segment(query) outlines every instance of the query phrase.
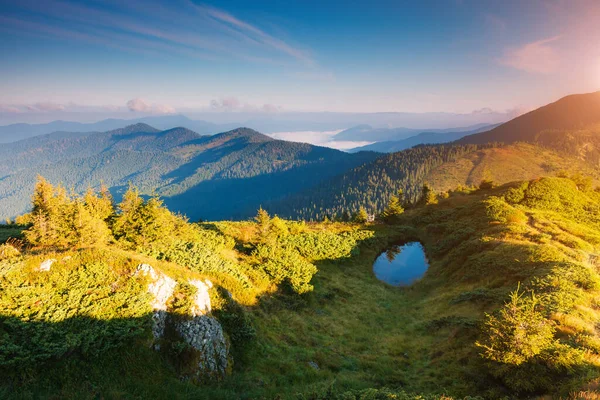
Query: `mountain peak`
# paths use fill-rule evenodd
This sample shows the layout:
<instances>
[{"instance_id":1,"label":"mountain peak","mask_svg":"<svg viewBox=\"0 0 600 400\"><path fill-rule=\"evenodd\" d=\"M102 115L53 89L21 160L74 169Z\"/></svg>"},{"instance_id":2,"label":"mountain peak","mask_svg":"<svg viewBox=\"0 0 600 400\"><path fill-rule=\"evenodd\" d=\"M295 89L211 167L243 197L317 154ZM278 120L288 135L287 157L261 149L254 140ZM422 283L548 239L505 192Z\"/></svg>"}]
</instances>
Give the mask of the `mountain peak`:
<instances>
[{"instance_id":1,"label":"mountain peak","mask_svg":"<svg viewBox=\"0 0 600 400\"><path fill-rule=\"evenodd\" d=\"M245 127L241 127L232 130L215 135L212 137L216 139L225 140L242 139L248 142L255 143L265 142L269 141L273 141L274 139L266 135L256 131L250 128Z\"/></svg>"},{"instance_id":2,"label":"mountain peak","mask_svg":"<svg viewBox=\"0 0 600 400\"><path fill-rule=\"evenodd\" d=\"M107 133L114 135L125 135L135 133L156 133L161 131L147 124L139 122L131 125L126 126L123 128L116 129L108 132Z\"/></svg>"}]
</instances>

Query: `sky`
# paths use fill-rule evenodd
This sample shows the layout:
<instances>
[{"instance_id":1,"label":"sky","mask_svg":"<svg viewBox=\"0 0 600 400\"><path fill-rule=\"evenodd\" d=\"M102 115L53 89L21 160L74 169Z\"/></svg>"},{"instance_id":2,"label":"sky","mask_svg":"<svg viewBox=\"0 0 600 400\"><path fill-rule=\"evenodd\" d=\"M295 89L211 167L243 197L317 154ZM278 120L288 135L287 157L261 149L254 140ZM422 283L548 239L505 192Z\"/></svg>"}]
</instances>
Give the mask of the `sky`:
<instances>
[{"instance_id":1,"label":"sky","mask_svg":"<svg viewBox=\"0 0 600 400\"><path fill-rule=\"evenodd\" d=\"M203 2L192 0L104 0L73 1L69 0L0 0L0 121L28 121L41 115L47 120L78 116L127 116L239 112L270 115L285 112L339 112L350 113L399 112L419 113L438 112L465 114L483 112L519 113L548 103L568 94L600 91L600 0L523 0L483 1L479 0L399 1L320 0L254 1L236 0Z\"/></svg>"}]
</instances>

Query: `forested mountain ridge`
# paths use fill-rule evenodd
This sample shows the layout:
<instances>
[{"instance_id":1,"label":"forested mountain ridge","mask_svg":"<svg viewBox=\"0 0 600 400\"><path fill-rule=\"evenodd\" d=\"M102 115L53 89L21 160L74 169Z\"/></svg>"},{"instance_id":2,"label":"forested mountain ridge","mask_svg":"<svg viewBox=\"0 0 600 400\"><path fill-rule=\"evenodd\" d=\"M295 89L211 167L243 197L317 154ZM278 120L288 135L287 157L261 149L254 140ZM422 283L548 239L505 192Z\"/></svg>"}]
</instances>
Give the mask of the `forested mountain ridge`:
<instances>
[{"instance_id":1,"label":"forested mountain ridge","mask_svg":"<svg viewBox=\"0 0 600 400\"><path fill-rule=\"evenodd\" d=\"M203 136L182 127L161 131L145 124L139 123L125 128L100 133L78 134L52 134L8 144L0 149L0 218L11 218L27 210L28 196L37 175L42 173L53 183L61 182L68 188L81 192L103 180L117 198L130 183L137 185L145 196L155 193L165 197L166 204L194 219L241 218L249 216L262 204L294 193L376 158L378 154L365 152L353 155L327 148L276 140L247 128L240 128L212 136Z\"/></svg>"},{"instance_id":2,"label":"forested mountain ridge","mask_svg":"<svg viewBox=\"0 0 600 400\"><path fill-rule=\"evenodd\" d=\"M395 153L388 154L373 161L363 165L283 200L268 204L269 210L287 217L297 217L312 220L321 220L326 217L337 218L353 214L363 207L370 213L379 213L399 190L403 191L405 201L413 203L421 198L423 184L428 184L431 190L438 194L459 187L476 187L483 181L489 180L499 185L517 180L532 179L543 176L554 176L562 172L575 173L579 170L598 181L600 174L594 166L573 155L557 152L544 147L523 143L509 145L491 143L483 145L452 144L421 146Z\"/></svg>"}]
</instances>

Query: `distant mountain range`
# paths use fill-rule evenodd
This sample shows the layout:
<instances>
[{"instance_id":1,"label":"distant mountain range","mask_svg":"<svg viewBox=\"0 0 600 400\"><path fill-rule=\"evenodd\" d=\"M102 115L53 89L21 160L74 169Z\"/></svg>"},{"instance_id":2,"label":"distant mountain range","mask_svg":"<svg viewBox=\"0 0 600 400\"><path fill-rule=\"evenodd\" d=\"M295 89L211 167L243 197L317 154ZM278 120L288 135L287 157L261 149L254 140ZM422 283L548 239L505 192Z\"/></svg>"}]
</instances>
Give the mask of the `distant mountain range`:
<instances>
[{"instance_id":1,"label":"distant mountain range","mask_svg":"<svg viewBox=\"0 0 600 400\"><path fill-rule=\"evenodd\" d=\"M65 121L54 121L49 123L39 124L29 124L21 123L3 126L0 126L0 143L7 143L14 142L31 137L57 132L100 132L117 129L140 123L149 124L160 129L167 129L176 126L185 127L201 134L213 134L227 130L232 129L238 125L223 124L219 125L200 120L192 120L183 115L170 115L166 116L145 117L131 120L123 119L106 119L98 122L90 123L85 123Z\"/></svg>"},{"instance_id":2,"label":"distant mountain range","mask_svg":"<svg viewBox=\"0 0 600 400\"><path fill-rule=\"evenodd\" d=\"M476 185L483 179L491 179L499 183L551 175L563 170L580 170L596 178L600 160L600 92L567 97L487 131L468 135L451 144L424 145L385 155L370 150L352 154L313 145L275 140L252 129L240 128L214 135L203 135L186 128L161 129L142 123L104 132L55 132L0 146L0 218L13 217L27 210L32 188L37 175L42 174L53 183L61 183L79 193L104 181L118 199L130 182L139 187L144 195L159 194L171 209L184 213L192 219L237 219L251 217L260 205L283 216L316 219L333 216L365 206L372 212L381 210L397 189L403 189L408 199L417 200L424 182L429 182L437 190L448 190L460 185ZM393 146L408 146L465 135L469 131L450 129L430 131L391 143L382 142L380 151L394 151ZM372 129L364 126L339 133L340 140L360 139ZM377 139L415 133L410 130L376 129ZM475 131L485 127L476 125Z\"/></svg>"},{"instance_id":3,"label":"distant mountain range","mask_svg":"<svg viewBox=\"0 0 600 400\"><path fill-rule=\"evenodd\" d=\"M417 129L401 127L393 128L375 128L369 125L359 125L345 130L334 136L334 139L340 141L368 141L372 142L397 141L409 138L426 132L429 133L443 134L461 132L468 132L475 133L489 130L491 125L487 124L478 124L473 126L443 129Z\"/></svg>"},{"instance_id":4,"label":"distant mountain range","mask_svg":"<svg viewBox=\"0 0 600 400\"><path fill-rule=\"evenodd\" d=\"M498 125L489 125L485 124L477 127L469 127L464 129L471 129L463 131L460 127L456 130L435 130L427 131L399 140L380 141L372 144L352 149L348 152L369 151L374 151L384 153L391 153L401 151L418 145L427 144L449 143L457 140L465 136L489 130ZM404 132L395 137L405 136ZM391 132L389 135L384 136L392 136ZM365 136L369 133L366 131ZM382 136L381 132L378 136ZM394 130L388 130L393 132Z\"/></svg>"},{"instance_id":5,"label":"distant mountain range","mask_svg":"<svg viewBox=\"0 0 600 400\"><path fill-rule=\"evenodd\" d=\"M162 130L178 126L184 127L202 134L213 134L230 130L240 126L246 126L268 134L273 133L311 131L332 131L366 124L370 127L404 126L409 128L398 128L400 132L404 129L409 137L433 128L438 129L447 127L470 126L477 124L493 124L503 122L509 119L509 114L491 112L463 114L441 113L364 113L286 112L264 113L236 112L204 112L187 115L175 115L147 116L131 119L127 113L121 118L111 118L92 123L75 122L64 120L36 124L16 123L0 127L0 143L12 142L35 136L59 131L68 132L102 132L121 128L138 123L145 123ZM92 118L93 115L70 113L64 113L64 118ZM14 121L15 116L0 113L0 121ZM398 138L391 137L367 141L398 140ZM346 140L345 133L335 140Z\"/></svg>"},{"instance_id":6,"label":"distant mountain range","mask_svg":"<svg viewBox=\"0 0 600 400\"><path fill-rule=\"evenodd\" d=\"M460 185L477 185L484 179L493 181L498 184L556 174L561 171L572 173L582 172L598 181L600 162L600 92L588 94L569 96L487 131L463 137L459 141L449 144L422 146L386 155L282 200L268 205L271 210L285 216L293 216L308 219L319 219L357 210L362 205L372 212L381 211L393 194L402 188L407 199L414 201L419 197L422 185L427 182L438 192L455 188Z\"/></svg>"},{"instance_id":7,"label":"distant mountain range","mask_svg":"<svg viewBox=\"0 0 600 400\"><path fill-rule=\"evenodd\" d=\"M142 123L107 132L73 133L58 132L3 145L0 149L0 218L10 218L27 211L32 188L37 175L41 174L54 183L61 183L79 193L104 182L118 199L130 183L135 184L144 195L159 194L171 209L181 212L193 219L232 219L246 218L254 214L260 205L283 198L376 158L378 154L367 152L350 154L328 148L276 140L247 128L241 128L211 136L204 136L185 128L161 130Z\"/></svg>"}]
</instances>

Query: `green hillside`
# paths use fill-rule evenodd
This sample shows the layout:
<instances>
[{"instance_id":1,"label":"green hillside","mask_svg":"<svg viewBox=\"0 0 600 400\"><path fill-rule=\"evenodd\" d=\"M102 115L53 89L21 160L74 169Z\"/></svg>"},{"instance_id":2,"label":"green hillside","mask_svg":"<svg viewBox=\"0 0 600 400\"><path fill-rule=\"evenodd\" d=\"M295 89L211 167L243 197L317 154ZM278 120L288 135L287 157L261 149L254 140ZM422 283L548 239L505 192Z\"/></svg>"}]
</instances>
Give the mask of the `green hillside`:
<instances>
[{"instance_id":1,"label":"green hillside","mask_svg":"<svg viewBox=\"0 0 600 400\"><path fill-rule=\"evenodd\" d=\"M396 153L385 155L374 161L356 168L321 184L278 202L267 204L268 208L277 214L315 220L326 218L338 218L348 213L352 214L362 207L373 213L382 212L389 199L401 189L407 202L416 203L421 195L423 185L428 184L434 192L438 193L462 187L478 186L483 180L490 180L498 184L502 184L517 180L531 179L544 176L555 176L561 172L570 172L583 171L597 180L598 174L590 164L573 155L561 154L544 147L521 143L510 145L495 144L479 145L450 145L422 146Z\"/></svg>"},{"instance_id":2,"label":"green hillside","mask_svg":"<svg viewBox=\"0 0 600 400\"><path fill-rule=\"evenodd\" d=\"M34 213L19 221L34 223L23 236L29 244L13 240L0 247L0 395L4 398L311 398L318 399L417 398L410 392L430 396L521 397L536 394L568 395L599 379L600 338L595 327L600 318L596 302L600 289L596 255L600 249L600 196L585 179L547 178L466 193L456 192L435 204L418 206L402 214L395 225L331 223L310 224L284 221L259 211L256 221L190 224L166 211L157 200L143 201L131 190L115 212L106 193L78 198L42 183L34 199ZM203 356L176 335L165 337L159 350L150 346L152 322L148 278L137 272L144 263L175 280L175 289L167 305L167 322L187 321L196 291L188 282L210 278L215 287L210 296L213 317L224 329L231 364L222 378L189 379L194 361ZM377 280L372 272L373 260L393 244L415 239L423 243L431 267L422 279L408 288L391 287ZM13 225L1 228L3 238L18 232ZM39 268L49 259L55 260L47 271Z\"/></svg>"}]
</instances>

